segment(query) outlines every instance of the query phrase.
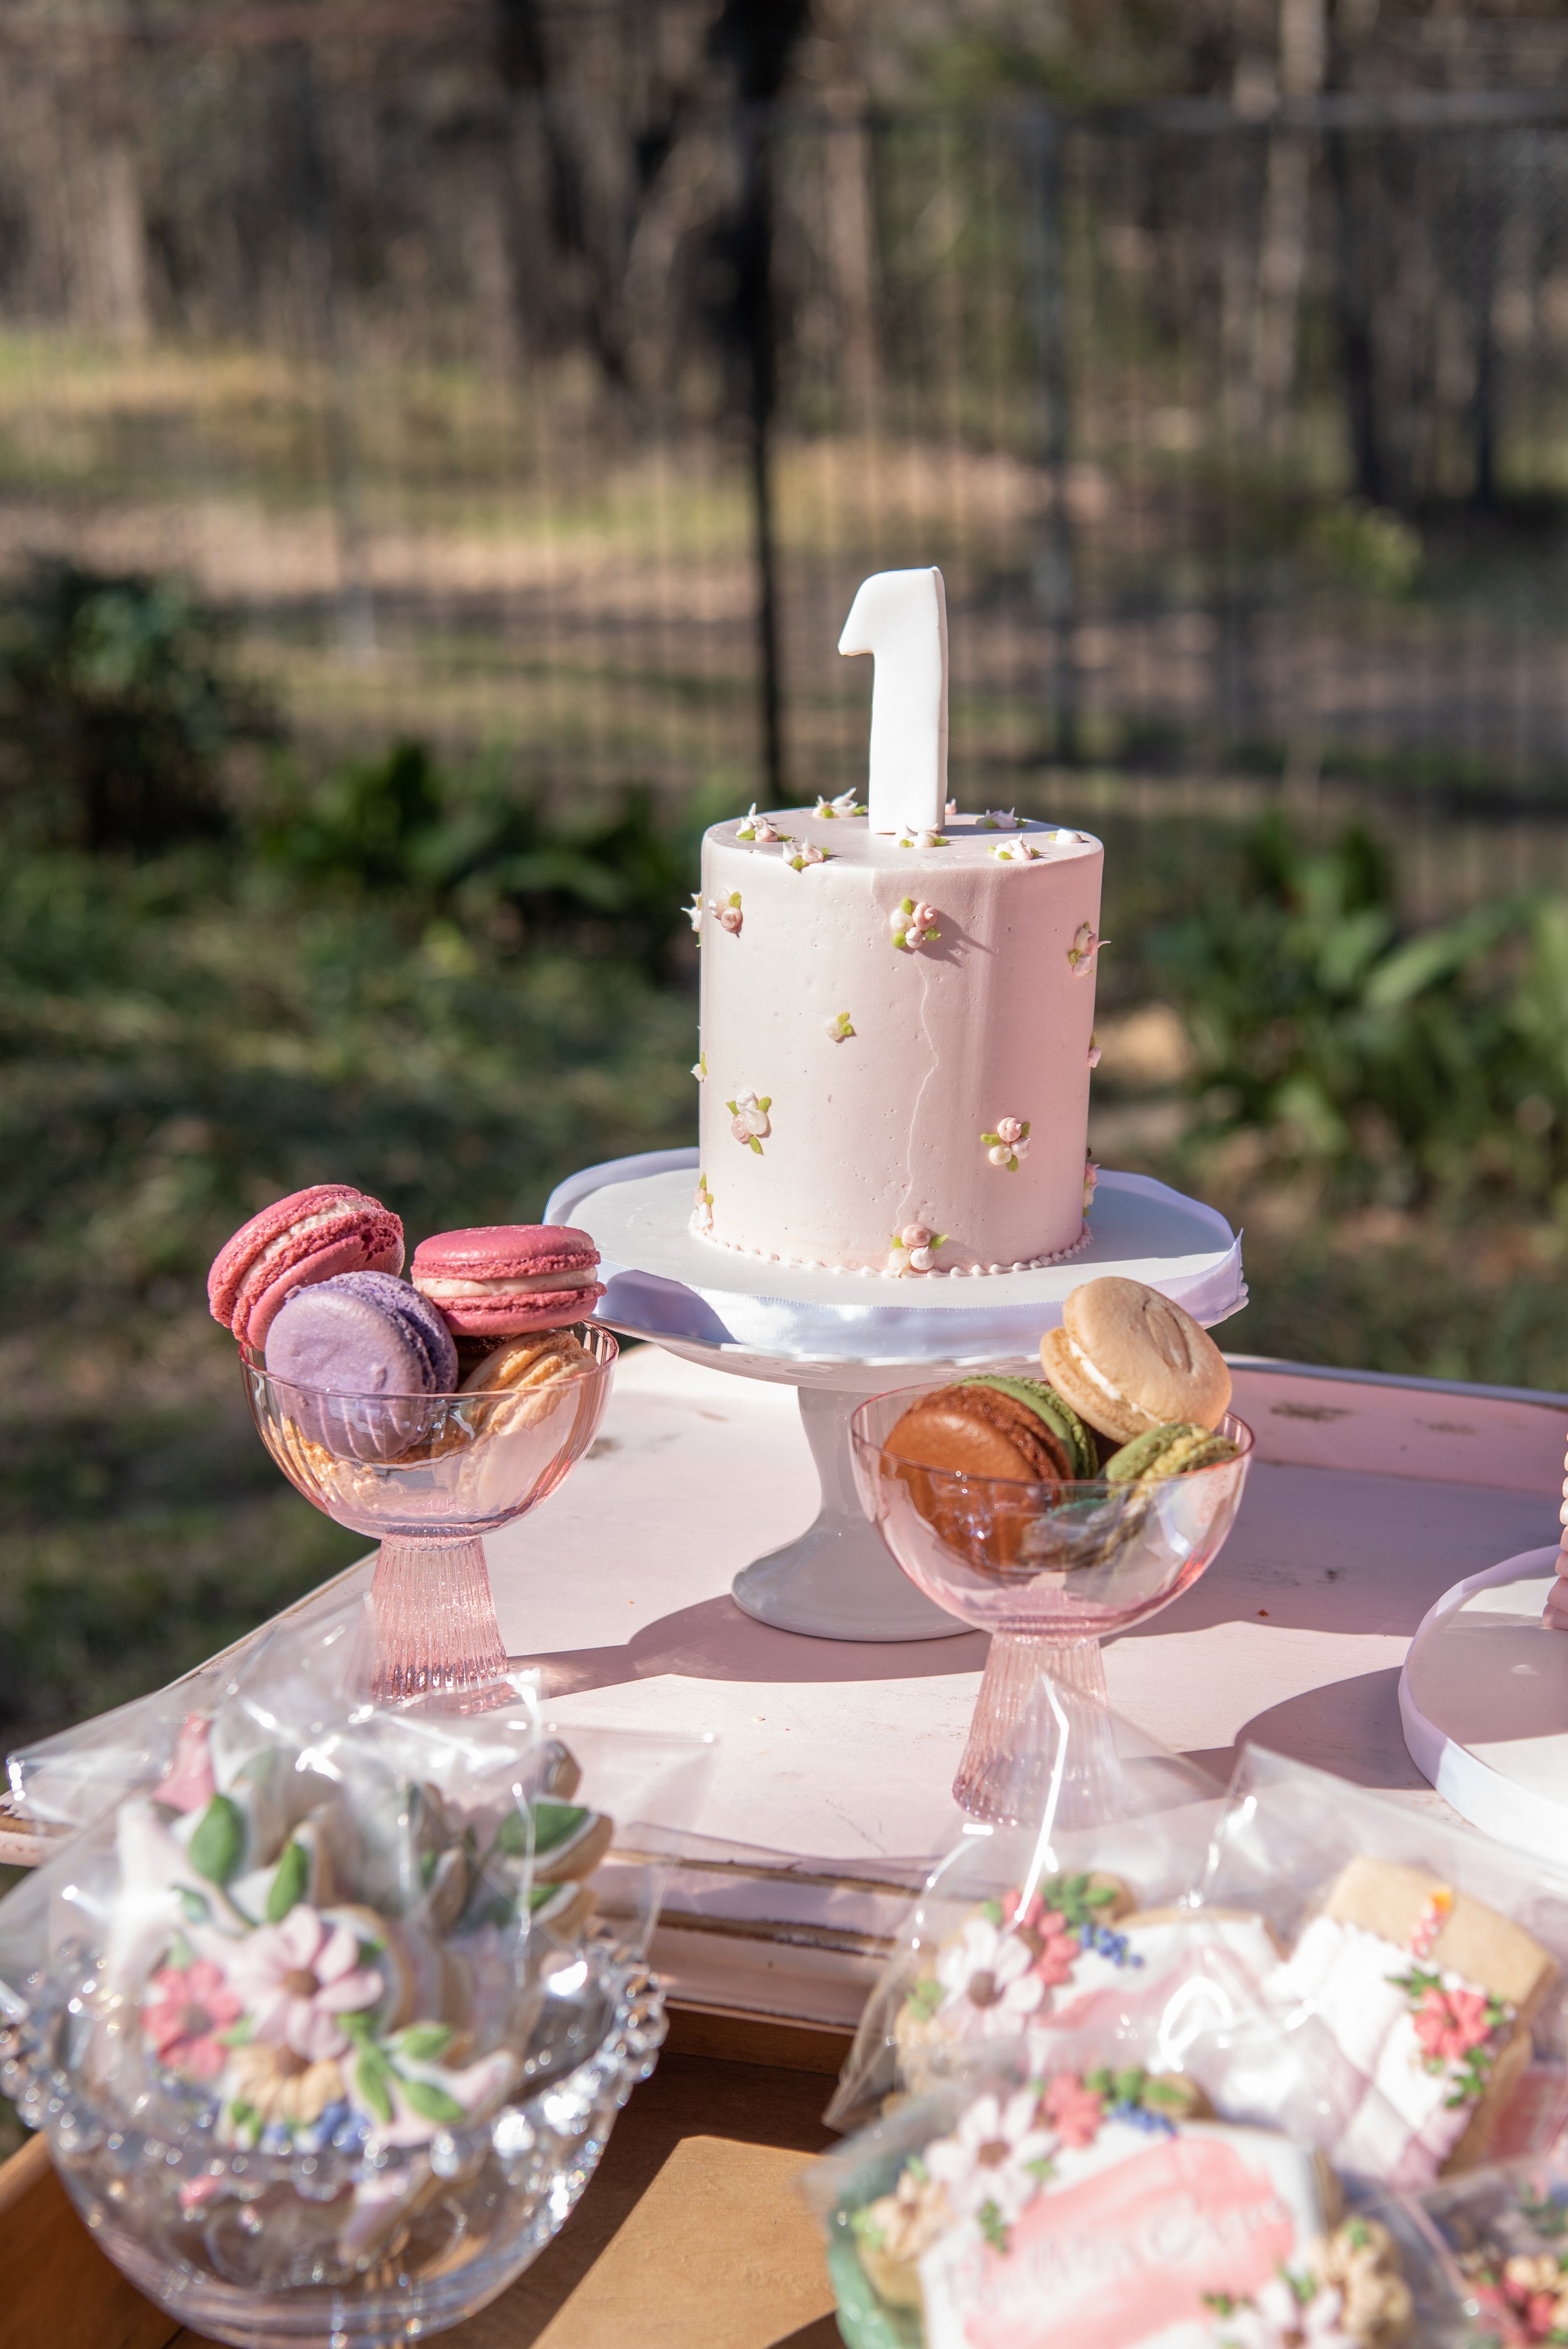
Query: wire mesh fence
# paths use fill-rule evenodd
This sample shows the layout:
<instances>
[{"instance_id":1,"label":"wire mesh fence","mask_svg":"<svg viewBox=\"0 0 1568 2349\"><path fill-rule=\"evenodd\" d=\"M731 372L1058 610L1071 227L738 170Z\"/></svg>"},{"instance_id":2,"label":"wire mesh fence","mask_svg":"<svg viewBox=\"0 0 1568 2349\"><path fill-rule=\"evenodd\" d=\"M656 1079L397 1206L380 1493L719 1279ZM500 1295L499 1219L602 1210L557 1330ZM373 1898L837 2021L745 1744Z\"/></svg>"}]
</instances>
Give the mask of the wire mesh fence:
<instances>
[{"instance_id":1,"label":"wire mesh fence","mask_svg":"<svg viewBox=\"0 0 1568 2349\"><path fill-rule=\"evenodd\" d=\"M867 679L831 650L854 584L880 564L942 563L953 613L952 771L965 798L1007 805L1071 765L1078 802L1233 808L1282 789L1310 815L1368 810L1404 838L1414 894L1440 900L1562 869L1568 800L1568 125L1550 100L1405 109L1321 100L1250 122L1214 107L1069 119L1031 105L966 117L822 109L685 109L650 132L602 106L542 98L475 15L427 13L335 37L331 16L282 9L162 24L158 38L25 37L25 19L0 22L0 566L53 551L107 568L181 569L239 615L304 737L335 744L415 732L453 750L493 749L551 788L808 795L859 778Z\"/></svg>"}]
</instances>

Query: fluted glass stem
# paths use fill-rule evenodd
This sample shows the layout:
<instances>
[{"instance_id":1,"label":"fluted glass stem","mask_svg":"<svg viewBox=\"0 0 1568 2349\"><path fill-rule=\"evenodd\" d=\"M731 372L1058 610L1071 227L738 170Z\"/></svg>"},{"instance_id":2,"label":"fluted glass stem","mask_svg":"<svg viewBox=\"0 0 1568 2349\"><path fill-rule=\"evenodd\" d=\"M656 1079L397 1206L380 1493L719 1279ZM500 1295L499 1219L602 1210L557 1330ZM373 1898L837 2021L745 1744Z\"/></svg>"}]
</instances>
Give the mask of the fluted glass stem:
<instances>
[{"instance_id":1,"label":"fluted glass stem","mask_svg":"<svg viewBox=\"0 0 1568 2349\"><path fill-rule=\"evenodd\" d=\"M953 1789L954 1798L971 1816L997 1824L1036 1823L1053 1801L1055 1823L1062 1826L1093 1825L1118 1813L1120 1770L1110 1724L1104 1667L1099 1640L1090 1638L1069 1643L998 1634L994 1636L963 1759ZM1055 1707L1042 1693L1049 1683L1059 1694Z\"/></svg>"},{"instance_id":2,"label":"fluted glass stem","mask_svg":"<svg viewBox=\"0 0 1568 2349\"><path fill-rule=\"evenodd\" d=\"M472 1690L495 1682L504 1671L506 1664L481 1540L472 1537L456 1541L397 1539L384 1540L377 1556L371 1594L377 1632L372 1692L377 1700L388 1701L439 1691Z\"/></svg>"}]
</instances>

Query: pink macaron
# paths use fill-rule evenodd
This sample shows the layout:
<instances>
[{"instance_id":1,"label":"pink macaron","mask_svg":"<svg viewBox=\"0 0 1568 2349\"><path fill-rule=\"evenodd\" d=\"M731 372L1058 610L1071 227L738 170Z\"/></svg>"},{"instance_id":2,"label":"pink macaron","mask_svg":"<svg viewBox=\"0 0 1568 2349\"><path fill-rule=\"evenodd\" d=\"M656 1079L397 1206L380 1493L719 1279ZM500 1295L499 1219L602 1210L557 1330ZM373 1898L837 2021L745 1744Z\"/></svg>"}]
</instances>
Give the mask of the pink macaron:
<instances>
[{"instance_id":1,"label":"pink macaron","mask_svg":"<svg viewBox=\"0 0 1568 2349\"><path fill-rule=\"evenodd\" d=\"M562 1326L588 1316L605 1290L596 1278L599 1252L588 1234L571 1227L550 1226L495 1226L453 1231L422 1241L415 1251L409 1276L415 1287L438 1309L449 1328L456 1335L500 1338Z\"/></svg>"},{"instance_id":2,"label":"pink macaron","mask_svg":"<svg viewBox=\"0 0 1568 2349\"><path fill-rule=\"evenodd\" d=\"M398 1217L377 1200L343 1184L323 1184L290 1195L257 1214L234 1235L213 1261L207 1286L212 1317L230 1330L242 1345L261 1346L284 1303L295 1289L352 1271L400 1272L404 1258L403 1227Z\"/></svg>"}]
</instances>

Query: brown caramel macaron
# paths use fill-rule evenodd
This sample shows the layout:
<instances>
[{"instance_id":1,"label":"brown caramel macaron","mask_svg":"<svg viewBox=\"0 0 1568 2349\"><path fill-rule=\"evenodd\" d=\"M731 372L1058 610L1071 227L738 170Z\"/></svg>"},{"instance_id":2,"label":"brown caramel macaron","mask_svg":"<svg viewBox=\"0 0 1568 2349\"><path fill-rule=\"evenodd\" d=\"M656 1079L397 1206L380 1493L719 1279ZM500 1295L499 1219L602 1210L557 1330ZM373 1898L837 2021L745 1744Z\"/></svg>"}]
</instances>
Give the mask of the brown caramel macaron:
<instances>
[{"instance_id":1,"label":"brown caramel macaron","mask_svg":"<svg viewBox=\"0 0 1568 2349\"><path fill-rule=\"evenodd\" d=\"M1231 1399L1231 1373L1213 1340L1191 1315L1159 1291L1133 1279L1112 1276L1084 1283L1065 1300L1062 1327L1045 1333L1039 1353L1046 1377L1091 1425L1124 1444L1154 1428L1178 1421L1212 1431L1224 1415Z\"/></svg>"},{"instance_id":2,"label":"brown caramel macaron","mask_svg":"<svg viewBox=\"0 0 1568 2349\"><path fill-rule=\"evenodd\" d=\"M1064 1482L1073 1474L1065 1445L1025 1403L992 1387L965 1383L950 1387L916 1403L897 1422L885 1441L884 1451L895 1458L927 1469L980 1478Z\"/></svg>"}]
</instances>

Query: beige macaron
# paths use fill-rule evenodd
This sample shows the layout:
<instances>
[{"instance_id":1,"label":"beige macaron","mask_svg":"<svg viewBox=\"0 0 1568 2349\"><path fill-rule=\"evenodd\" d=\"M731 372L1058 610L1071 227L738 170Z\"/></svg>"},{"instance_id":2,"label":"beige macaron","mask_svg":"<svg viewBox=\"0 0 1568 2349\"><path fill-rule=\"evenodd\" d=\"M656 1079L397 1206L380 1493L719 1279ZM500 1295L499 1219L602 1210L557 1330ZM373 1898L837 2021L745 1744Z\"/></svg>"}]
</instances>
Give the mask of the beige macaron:
<instances>
[{"instance_id":1,"label":"beige macaron","mask_svg":"<svg viewBox=\"0 0 1568 2349\"><path fill-rule=\"evenodd\" d=\"M1082 1284L1065 1300L1063 1326L1044 1335L1039 1352L1046 1378L1090 1425L1124 1443L1153 1427L1181 1422L1214 1429L1228 1409L1231 1394L1230 1371L1213 1341L1191 1316L1156 1289L1129 1278L1109 1276Z\"/></svg>"}]
</instances>

